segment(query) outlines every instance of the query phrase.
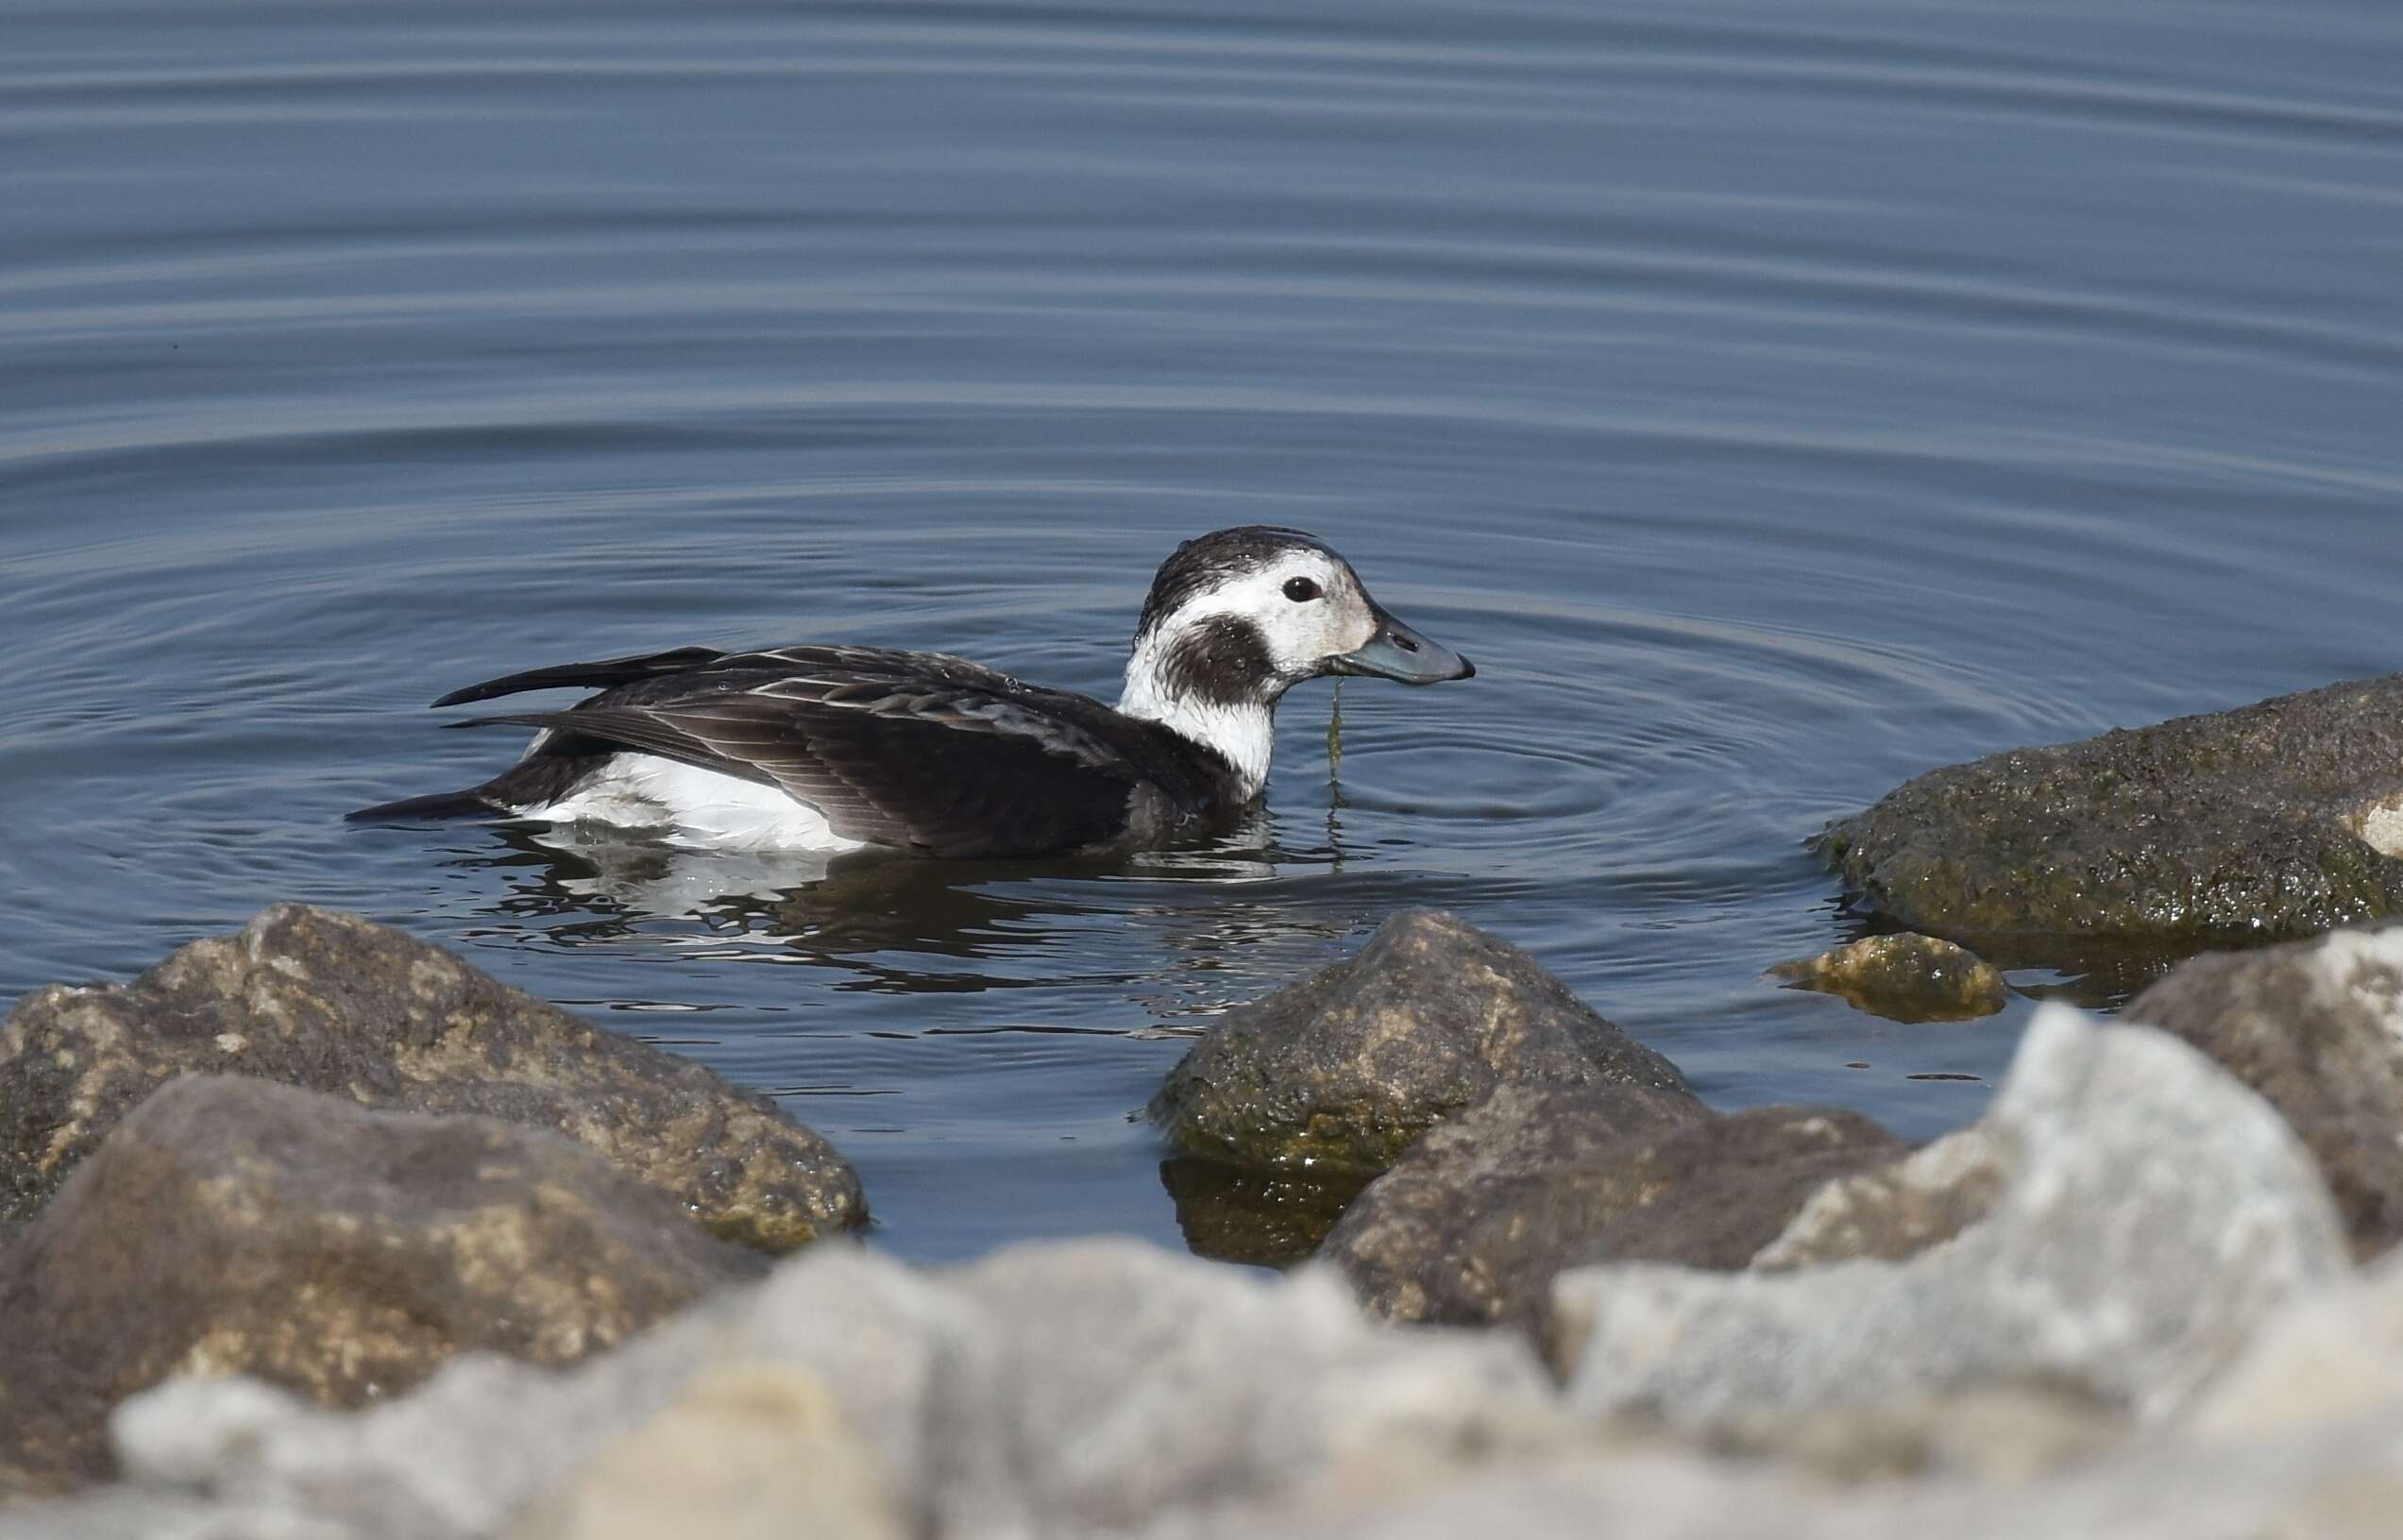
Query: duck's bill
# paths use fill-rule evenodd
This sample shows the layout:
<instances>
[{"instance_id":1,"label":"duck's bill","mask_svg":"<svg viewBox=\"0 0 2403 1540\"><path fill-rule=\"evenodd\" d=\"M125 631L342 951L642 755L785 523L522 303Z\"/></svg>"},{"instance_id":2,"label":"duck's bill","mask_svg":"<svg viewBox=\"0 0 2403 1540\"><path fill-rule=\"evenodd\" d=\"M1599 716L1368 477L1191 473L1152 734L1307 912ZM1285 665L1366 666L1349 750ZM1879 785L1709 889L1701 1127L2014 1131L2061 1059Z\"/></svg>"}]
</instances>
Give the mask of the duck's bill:
<instances>
[{"instance_id":1,"label":"duck's bill","mask_svg":"<svg viewBox=\"0 0 2403 1540\"><path fill-rule=\"evenodd\" d=\"M1380 610L1377 613L1378 630L1374 639L1360 649L1329 659L1329 671L1339 674L1380 677L1414 685L1469 678L1477 671L1469 660L1424 636L1413 628Z\"/></svg>"}]
</instances>

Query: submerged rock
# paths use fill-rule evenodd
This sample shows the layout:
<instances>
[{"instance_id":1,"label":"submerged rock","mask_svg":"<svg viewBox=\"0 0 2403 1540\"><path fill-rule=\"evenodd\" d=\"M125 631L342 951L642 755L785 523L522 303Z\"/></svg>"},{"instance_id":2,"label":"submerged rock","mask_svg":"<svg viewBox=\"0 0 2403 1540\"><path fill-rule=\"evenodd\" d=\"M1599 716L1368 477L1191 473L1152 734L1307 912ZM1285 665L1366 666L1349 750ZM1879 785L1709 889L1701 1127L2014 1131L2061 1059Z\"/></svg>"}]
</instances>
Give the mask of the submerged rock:
<instances>
[{"instance_id":1,"label":"submerged rock","mask_svg":"<svg viewBox=\"0 0 2403 1540\"><path fill-rule=\"evenodd\" d=\"M2131 1004L2124 1017L2169 1031L2210 1056L2275 1105L2315 1155L2361 1256L2380 1252L2403 1238L2403 928L2375 932L2343 931L2316 940L2190 959Z\"/></svg>"},{"instance_id":2,"label":"submerged rock","mask_svg":"<svg viewBox=\"0 0 2403 1540\"><path fill-rule=\"evenodd\" d=\"M867 1220L857 1175L823 1139L787 1116L770 1099L743 1092L703 1067L601 1028L495 980L441 950L352 915L281 904L262 912L238 935L188 944L127 986L40 989L21 1001L0 1029L0 1217L29 1216L131 1108L180 1073L242 1075L348 1097L364 1105L441 1113L474 1113L558 1131L683 1200L704 1224L730 1239L778 1251Z\"/></svg>"},{"instance_id":3,"label":"submerged rock","mask_svg":"<svg viewBox=\"0 0 2403 1540\"><path fill-rule=\"evenodd\" d=\"M1160 1176L1189 1250L1200 1257L1268 1267L1288 1268L1311 1258L1351 1203L1373 1177L1369 1174L1348 1170L1325 1172L1289 1166L1241 1166L1215 1159L1174 1154L1160 1163Z\"/></svg>"},{"instance_id":4,"label":"submerged rock","mask_svg":"<svg viewBox=\"0 0 2403 1540\"><path fill-rule=\"evenodd\" d=\"M32 1487L66 1485L105 1474L104 1417L122 1397L174 1374L250 1374L325 1404L353 1405L408 1388L464 1349L488 1349L540 1363L562 1364L620 1341L719 1286L760 1274L764 1258L707 1237L674 1201L564 1138L486 1119L371 1111L347 1100L227 1075L174 1081L126 1117L0 1261L0 1427L10 1429L18 1482Z\"/></svg>"},{"instance_id":5,"label":"submerged rock","mask_svg":"<svg viewBox=\"0 0 2403 1540\"><path fill-rule=\"evenodd\" d=\"M2001 1011L2008 1003L2009 990L2000 971L1958 944L1914 933L1870 937L1807 959L1781 963L1769 969L1768 977L1792 986L1841 996L1861 1010L1912 1024L1976 1019Z\"/></svg>"},{"instance_id":6,"label":"submerged rock","mask_svg":"<svg viewBox=\"0 0 2403 1540\"><path fill-rule=\"evenodd\" d=\"M1524 953L1446 912L1407 910L1386 922L1356 956L1225 1016L1173 1071L1149 1109L1181 1151L1241 1165L1295 1165L1370 1173L1384 1169L1431 1125L1483 1100L1502 1084L1635 1085L1688 1095L1677 1069L1586 1007Z\"/></svg>"},{"instance_id":7,"label":"submerged rock","mask_svg":"<svg viewBox=\"0 0 2403 1540\"><path fill-rule=\"evenodd\" d=\"M1563 1274L1554 1299L1573 1371L1571 1396L1590 1409L1645 1408L1684 1427L1904 1403L1998 1384L2046 1384L2149 1418L2176 1411L2232 1359L2261 1321L2285 1302L2344 1276L2350 1264L2336 1214L2308 1154L2271 1108L2187 1045L2150 1028L2096 1025L2056 1006L2038 1014L1991 1110L1972 1130L1909 1157L1913 1178L1867 1187L1857 1178L1811 1204L1763 1261L1785 1265L1944 1239L1899 1261L1863 1260L1733 1276L1639 1264ZM1898 1223L1873 1222L1881 1200Z\"/></svg>"},{"instance_id":8,"label":"submerged rock","mask_svg":"<svg viewBox=\"0 0 2403 1540\"><path fill-rule=\"evenodd\" d=\"M2191 948L2218 939L2291 939L2403 912L2403 674L2352 683L2056 747L2013 751L1919 776L1862 813L1832 824L1815 843L1853 891L1870 906L1910 927L1960 937L2039 933L2130 939Z\"/></svg>"},{"instance_id":9,"label":"submerged rock","mask_svg":"<svg viewBox=\"0 0 2403 1540\"><path fill-rule=\"evenodd\" d=\"M1773 1107L1717 1117L1683 1095L1631 1087L1504 1088L1481 1107L1433 1130L1360 1196L1329 1236L1322 1255L1349 1275L1372 1311L1397 1320L1469 1324L1510 1322L1547 1334L1551 1279L1562 1268L1607 1261L1650 1260L1711 1268L1740 1268L1778 1235L1815 1191L1831 1177L1897 1159L1904 1146L1856 1112Z\"/></svg>"}]
</instances>

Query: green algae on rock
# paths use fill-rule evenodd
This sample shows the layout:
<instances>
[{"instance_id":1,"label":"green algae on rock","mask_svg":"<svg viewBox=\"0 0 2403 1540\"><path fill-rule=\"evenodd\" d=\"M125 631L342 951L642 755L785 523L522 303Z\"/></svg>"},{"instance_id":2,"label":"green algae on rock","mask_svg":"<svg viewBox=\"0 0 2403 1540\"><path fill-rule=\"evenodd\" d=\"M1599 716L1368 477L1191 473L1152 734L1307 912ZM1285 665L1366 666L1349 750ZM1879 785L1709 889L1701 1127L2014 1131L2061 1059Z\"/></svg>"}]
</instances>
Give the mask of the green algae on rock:
<instances>
[{"instance_id":1,"label":"green algae on rock","mask_svg":"<svg viewBox=\"0 0 2403 1540\"><path fill-rule=\"evenodd\" d=\"M1503 1083L1640 1085L1690 1095L1675 1065L1629 1039L1524 953L1443 911L1415 908L1389 919L1356 956L1227 1015L1175 1068L1149 1108L1176 1149L1237 1164L1372 1173L1383 1170L1434 1123L1482 1101Z\"/></svg>"},{"instance_id":2,"label":"green algae on rock","mask_svg":"<svg viewBox=\"0 0 2403 1540\"><path fill-rule=\"evenodd\" d=\"M2045 935L2107 937L2190 947L2219 940L2292 939L2403 912L2403 675L2354 682L2055 747L2013 751L1921 775L1864 812L1833 823L1811 842L1865 905L1910 927L1955 937Z\"/></svg>"},{"instance_id":3,"label":"green algae on rock","mask_svg":"<svg viewBox=\"0 0 2403 1540\"><path fill-rule=\"evenodd\" d=\"M1998 969L1958 944L1914 933L1870 937L1807 959L1781 963L1768 970L1768 976L1791 987L1836 994L1858 1008L1892 1020L1920 1024L1969 1020L1997 1013L2008 1004L2009 990Z\"/></svg>"},{"instance_id":4,"label":"green algae on rock","mask_svg":"<svg viewBox=\"0 0 2403 1540\"><path fill-rule=\"evenodd\" d=\"M867 1222L858 1176L828 1142L765 1097L741 1091L703 1066L601 1027L499 982L442 950L356 916L293 904L264 909L238 935L192 942L124 987L47 987L24 997L0 1027L0 1219L29 1216L131 1108L178 1074L236 1074L344 1096L366 1105L441 1113L476 1113L562 1133L682 1200L693 1216L720 1237L775 1252Z\"/></svg>"}]
</instances>

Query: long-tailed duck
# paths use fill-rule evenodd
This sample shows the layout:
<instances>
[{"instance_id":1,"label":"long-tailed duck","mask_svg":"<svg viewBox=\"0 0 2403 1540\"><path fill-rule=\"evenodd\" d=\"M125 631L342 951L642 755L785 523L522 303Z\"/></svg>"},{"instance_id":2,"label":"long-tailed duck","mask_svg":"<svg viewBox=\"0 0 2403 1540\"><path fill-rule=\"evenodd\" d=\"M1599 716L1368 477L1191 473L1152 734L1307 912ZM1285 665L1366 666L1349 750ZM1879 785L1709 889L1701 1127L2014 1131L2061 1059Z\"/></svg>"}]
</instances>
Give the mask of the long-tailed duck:
<instances>
[{"instance_id":1,"label":"long-tailed duck","mask_svg":"<svg viewBox=\"0 0 2403 1540\"><path fill-rule=\"evenodd\" d=\"M597 687L601 692L563 710L511 712L457 725L516 724L540 730L521 759L499 776L466 790L392 802L350 815L364 820L496 815L557 822L587 821L655 831L674 844L847 852L876 846L949 858L1137 849L1228 819L1259 800L1270 770L1275 706L1294 684L1326 674L1375 675L1414 685L1471 677L1473 665L1385 612L1335 550L1303 532L1250 525L1184 542L1159 568L1140 617L1117 707L1080 694L1035 686L955 656L854 646L815 644L732 653L700 647L515 673L444 695L437 707L555 687Z\"/></svg>"}]
</instances>

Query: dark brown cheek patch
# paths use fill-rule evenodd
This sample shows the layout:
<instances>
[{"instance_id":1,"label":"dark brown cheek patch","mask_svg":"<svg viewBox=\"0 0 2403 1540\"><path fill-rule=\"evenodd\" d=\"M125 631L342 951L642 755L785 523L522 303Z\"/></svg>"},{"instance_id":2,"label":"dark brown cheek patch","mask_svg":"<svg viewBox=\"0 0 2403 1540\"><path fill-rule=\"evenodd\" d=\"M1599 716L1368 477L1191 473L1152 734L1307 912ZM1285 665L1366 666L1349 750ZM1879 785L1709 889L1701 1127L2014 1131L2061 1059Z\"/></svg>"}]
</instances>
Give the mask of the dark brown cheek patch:
<instances>
[{"instance_id":1,"label":"dark brown cheek patch","mask_svg":"<svg viewBox=\"0 0 2403 1540\"><path fill-rule=\"evenodd\" d=\"M1163 659L1162 679L1169 697L1224 705L1252 703L1267 698L1276 671L1265 639L1254 622L1239 617L1217 617L1200 624L1172 641Z\"/></svg>"}]
</instances>

